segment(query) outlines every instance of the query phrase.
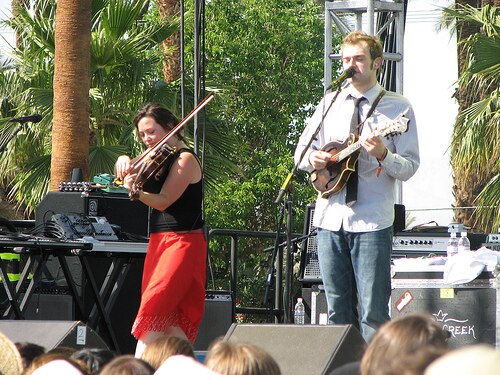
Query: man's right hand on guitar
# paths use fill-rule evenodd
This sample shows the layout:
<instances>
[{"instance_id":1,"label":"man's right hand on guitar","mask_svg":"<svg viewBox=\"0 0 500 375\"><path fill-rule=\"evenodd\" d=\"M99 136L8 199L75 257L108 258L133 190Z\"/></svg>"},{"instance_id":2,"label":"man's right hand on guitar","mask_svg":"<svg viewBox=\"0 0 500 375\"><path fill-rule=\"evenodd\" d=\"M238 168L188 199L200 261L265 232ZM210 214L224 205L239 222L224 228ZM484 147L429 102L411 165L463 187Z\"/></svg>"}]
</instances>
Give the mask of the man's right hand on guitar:
<instances>
[{"instance_id":1,"label":"man's right hand on guitar","mask_svg":"<svg viewBox=\"0 0 500 375\"><path fill-rule=\"evenodd\" d=\"M314 169L317 170L324 169L327 165L328 161L329 162L332 155L330 153L323 151L319 150L315 150L310 153L308 158L309 162Z\"/></svg>"}]
</instances>

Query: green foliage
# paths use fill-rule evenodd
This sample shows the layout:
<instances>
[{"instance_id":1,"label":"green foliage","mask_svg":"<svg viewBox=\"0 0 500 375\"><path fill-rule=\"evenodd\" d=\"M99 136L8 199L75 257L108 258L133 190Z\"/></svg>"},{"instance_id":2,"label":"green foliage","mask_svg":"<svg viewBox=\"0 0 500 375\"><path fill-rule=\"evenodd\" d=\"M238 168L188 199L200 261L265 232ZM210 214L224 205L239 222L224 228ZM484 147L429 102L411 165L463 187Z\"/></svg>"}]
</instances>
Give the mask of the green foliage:
<instances>
[{"instance_id":1,"label":"green foliage","mask_svg":"<svg viewBox=\"0 0 500 375\"><path fill-rule=\"evenodd\" d=\"M221 109L221 119L231 125L231 129L244 144L234 162L240 167L241 172L221 181L217 191L207 190L205 204L207 224L212 228L226 228L257 231L276 231L281 206L274 203L283 182L293 166L293 150L307 118L323 94L323 9L313 0L278 1L246 0L232 1L214 0L206 3L206 76L219 87L225 100ZM244 305L262 306L266 274L270 253L263 253L264 249L273 245L273 240L251 239L238 239L239 258L238 271L239 297ZM306 176L301 173L293 181L293 194L289 197L293 203L293 231L300 234L303 229L303 214L306 204L311 202L315 195L306 180ZM217 283L222 288L227 287L228 280L230 244L228 239L217 238L210 241L211 253ZM285 226L281 225L278 229L283 232Z\"/></svg>"},{"instance_id":2,"label":"green foliage","mask_svg":"<svg viewBox=\"0 0 500 375\"><path fill-rule=\"evenodd\" d=\"M91 57L90 122L91 133L90 168L92 175L103 173L112 173L115 160L121 154L137 155L143 149L133 130L132 120L137 110L146 102L153 101L164 104L180 117L179 109L180 99L178 82L168 84L162 81L163 52L160 43L179 29L179 18L164 20L145 13L147 1L108 0L93 2L92 30L90 51ZM0 88L2 92L2 118L29 113L41 113L44 117L40 124L25 126L0 159L2 184L9 193L10 198L26 208L26 213L31 215L49 187L53 94L55 14L56 0L38 0L35 13L21 7L17 11L16 16L5 23L18 34L18 44L12 47L12 59L0 70ZM210 119L211 126L207 132L207 160L216 160L228 170L235 169L232 163L223 157L224 150L230 155L235 149L235 139L222 122ZM14 129L14 124L0 123L0 133L4 140ZM210 167L206 173L212 180L216 178L217 173ZM187 139L192 133L192 129L188 129ZM44 162L32 163L36 159ZM150 12L157 15L154 9Z\"/></svg>"},{"instance_id":3,"label":"green foliage","mask_svg":"<svg viewBox=\"0 0 500 375\"><path fill-rule=\"evenodd\" d=\"M293 150L307 119L323 94L323 9L316 0L237 0L233 1L213 0L206 3L205 38L207 87L217 87L217 97L207 106L206 141L203 157L208 177L205 192L205 216L209 228L228 228L257 231L284 231L284 226L276 227L282 206L274 203L280 188L293 166ZM110 172L115 157L126 151L135 154L141 151L131 125L131 118L141 104L147 101L162 102L179 116L180 95L177 82L167 84L161 80L161 51L158 43L175 30L179 20L161 24L155 8L143 15L143 2L120 0L93 0L92 53L92 87L90 91L92 141L90 159L92 174ZM21 33L25 48L15 49L13 64L2 70L0 76L4 100L2 115L6 117L19 113L43 113L44 121L19 135L0 162L6 172L4 183L15 189L17 199L33 209L47 187L43 172L47 173L50 162L50 143L54 38L54 0L39 1L41 12L34 15L25 12L8 24ZM242 238L238 243L238 287L242 305L262 306L266 274L271 254L262 250L273 245L273 239ZM228 289L230 260L230 240L225 237L216 237L209 242L216 288ZM293 192L285 197L293 202L293 231L300 234L303 229L303 214L305 207L315 196L305 174L299 173L292 181ZM186 72L193 64L192 23L186 23ZM28 168L35 168L39 171L32 174Z\"/></svg>"},{"instance_id":4,"label":"green foliage","mask_svg":"<svg viewBox=\"0 0 500 375\"><path fill-rule=\"evenodd\" d=\"M457 4L443 10L443 25L452 29L460 34L460 26L466 22L480 27L481 32L459 41L466 52L465 62L458 80L459 87L464 89L468 100L480 99L458 114L452 139L453 165L455 173L459 175L455 182L458 189L469 190L473 185L475 193L474 202L467 202L469 206L475 205L479 207L474 213L476 224L485 232L493 232L500 226L499 208L500 200L500 147L499 143L500 105L500 36L500 13L497 7L486 5L480 9L467 5Z\"/></svg>"}]
</instances>

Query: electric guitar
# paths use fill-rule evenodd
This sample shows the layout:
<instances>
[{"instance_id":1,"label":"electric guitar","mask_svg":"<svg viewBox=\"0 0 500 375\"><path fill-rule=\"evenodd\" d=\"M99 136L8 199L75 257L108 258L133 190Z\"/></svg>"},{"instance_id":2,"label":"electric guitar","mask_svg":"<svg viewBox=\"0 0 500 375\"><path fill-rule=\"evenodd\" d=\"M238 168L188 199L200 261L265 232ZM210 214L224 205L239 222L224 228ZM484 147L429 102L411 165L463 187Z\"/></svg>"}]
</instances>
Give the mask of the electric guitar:
<instances>
[{"instance_id":1,"label":"electric guitar","mask_svg":"<svg viewBox=\"0 0 500 375\"><path fill-rule=\"evenodd\" d=\"M322 198L328 198L330 195L338 193L344 187L355 168L359 154L358 150L362 147L357 135L351 133L348 139L343 142L332 141L323 146L320 151L330 152L331 156L324 169L312 171L310 175L310 181L315 190L319 192ZM375 136L390 137L407 131L409 119L400 114L397 118L384 124L381 128L373 131L370 136Z\"/></svg>"}]
</instances>

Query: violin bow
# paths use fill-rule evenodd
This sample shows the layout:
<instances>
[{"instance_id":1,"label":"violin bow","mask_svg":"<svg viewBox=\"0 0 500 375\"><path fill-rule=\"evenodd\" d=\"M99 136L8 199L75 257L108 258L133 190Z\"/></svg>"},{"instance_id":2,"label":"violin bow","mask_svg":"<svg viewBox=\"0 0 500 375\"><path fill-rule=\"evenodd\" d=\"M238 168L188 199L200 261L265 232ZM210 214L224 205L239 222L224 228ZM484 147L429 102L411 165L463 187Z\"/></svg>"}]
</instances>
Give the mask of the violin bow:
<instances>
[{"instance_id":1,"label":"violin bow","mask_svg":"<svg viewBox=\"0 0 500 375\"><path fill-rule=\"evenodd\" d=\"M194 109L167 134L154 146L150 149L143 152L140 157L137 158L130 167L130 171L136 172L140 167L144 160L151 152L155 152L161 148L165 143L169 139L183 128L190 120L214 98L214 93L209 93Z\"/></svg>"}]
</instances>

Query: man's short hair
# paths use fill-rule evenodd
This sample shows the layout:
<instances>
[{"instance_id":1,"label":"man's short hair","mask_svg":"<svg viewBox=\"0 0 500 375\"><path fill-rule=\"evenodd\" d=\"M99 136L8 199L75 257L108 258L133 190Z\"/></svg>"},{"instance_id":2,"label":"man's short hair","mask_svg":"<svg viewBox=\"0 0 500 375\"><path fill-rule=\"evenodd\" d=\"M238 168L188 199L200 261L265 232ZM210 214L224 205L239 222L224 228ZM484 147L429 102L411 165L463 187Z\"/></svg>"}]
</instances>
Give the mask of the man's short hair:
<instances>
[{"instance_id":1,"label":"man's short hair","mask_svg":"<svg viewBox=\"0 0 500 375\"><path fill-rule=\"evenodd\" d=\"M365 33L361 31L354 31L345 36L343 40L342 47L342 51L345 45L355 45L361 42L365 42L368 45L372 61L378 57L382 57L383 53L383 50L381 42L379 38Z\"/></svg>"}]
</instances>

